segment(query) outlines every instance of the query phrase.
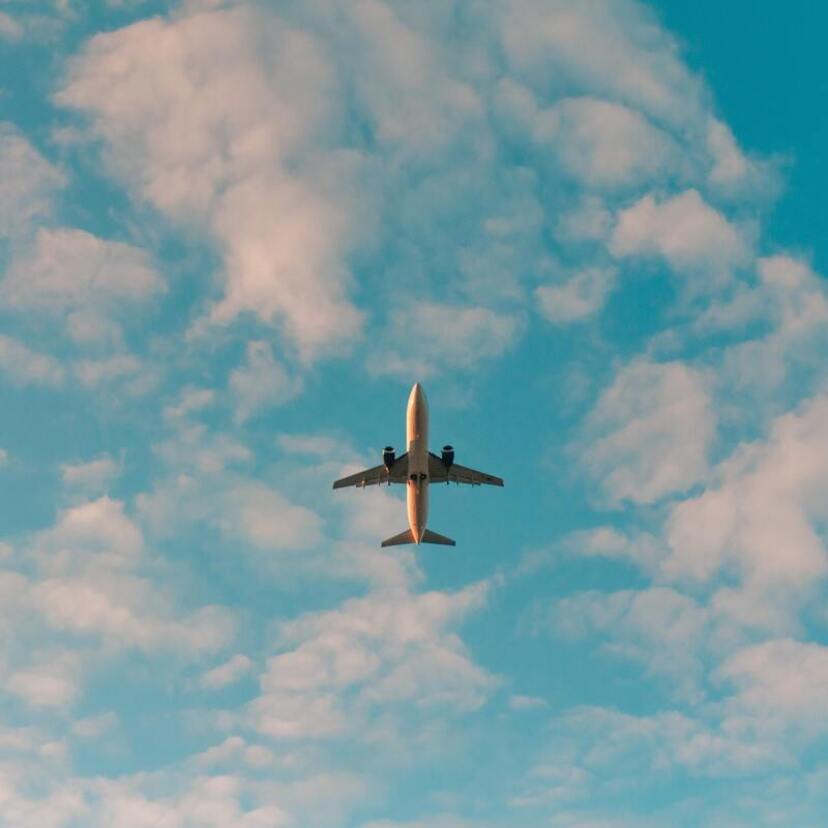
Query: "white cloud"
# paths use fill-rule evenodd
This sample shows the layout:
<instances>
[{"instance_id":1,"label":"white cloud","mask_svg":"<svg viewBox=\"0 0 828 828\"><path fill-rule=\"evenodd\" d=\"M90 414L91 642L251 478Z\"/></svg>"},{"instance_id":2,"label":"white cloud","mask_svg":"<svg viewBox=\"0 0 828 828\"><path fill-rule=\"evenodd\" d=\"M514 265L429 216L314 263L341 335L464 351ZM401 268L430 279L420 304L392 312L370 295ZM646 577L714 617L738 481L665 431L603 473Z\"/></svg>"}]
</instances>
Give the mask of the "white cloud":
<instances>
[{"instance_id":1,"label":"white cloud","mask_svg":"<svg viewBox=\"0 0 828 828\"><path fill-rule=\"evenodd\" d=\"M716 673L718 680L737 686L737 695L728 701L727 709L734 722L745 715L757 718L758 726L772 729L796 727L812 739L825 732L828 727L825 723L828 712L828 648L819 644L778 638L739 650L720 666Z\"/></svg>"},{"instance_id":2,"label":"white cloud","mask_svg":"<svg viewBox=\"0 0 828 828\"><path fill-rule=\"evenodd\" d=\"M95 636L120 647L136 647L147 652L172 651L191 656L222 649L235 635L235 619L228 610L218 607L204 607L189 616L177 618L169 598L148 579L108 573L89 573L81 578L64 577L44 579L32 588L32 602L53 629L85 636Z\"/></svg>"},{"instance_id":3,"label":"white cloud","mask_svg":"<svg viewBox=\"0 0 828 828\"><path fill-rule=\"evenodd\" d=\"M99 359L86 359L78 361L74 366L76 375L82 384L89 387L93 387L119 380L135 377L145 369L144 363L137 357L131 354L122 353Z\"/></svg>"},{"instance_id":4,"label":"white cloud","mask_svg":"<svg viewBox=\"0 0 828 828\"><path fill-rule=\"evenodd\" d=\"M752 190L754 194L772 193L778 186L775 172L770 164L758 162L745 156L728 126L711 115L708 119L706 146L712 162L708 178L710 184L720 192L730 196L744 195Z\"/></svg>"},{"instance_id":5,"label":"white cloud","mask_svg":"<svg viewBox=\"0 0 828 828\"><path fill-rule=\"evenodd\" d=\"M335 456L342 451L342 444L333 438L325 435L307 434L283 434L278 437L279 446L285 451L292 454L298 454L313 455L322 458Z\"/></svg>"},{"instance_id":6,"label":"white cloud","mask_svg":"<svg viewBox=\"0 0 828 828\"><path fill-rule=\"evenodd\" d=\"M227 661L203 673L199 678L199 685L204 688L210 690L220 689L236 683L251 671L253 664L250 658L242 654L236 654Z\"/></svg>"},{"instance_id":7,"label":"white cloud","mask_svg":"<svg viewBox=\"0 0 828 828\"><path fill-rule=\"evenodd\" d=\"M564 283L559 285L542 285L535 289L536 300L541 314L552 323L565 324L584 319L598 312L603 306L609 293L612 289L616 274L615 269L594 267L578 271Z\"/></svg>"},{"instance_id":8,"label":"white cloud","mask_svg":"<svg viewBox=\"0 0 828 828\"><path fill-rule=\"evenodd\" d=\"M599 557L630 561L649 575L659 574L660 566L667 553L666 545L659 538L644 532L625 533L612 526L604 526L594 529L573 532L565 538L562 545L574 554L587 557Z\"/></svg>"},{"instance_id":9,"label":"white cloud","mask_svg":"<svg viewBox=\"0 0 828 828\"><path fill-rule=\"evenodd\" d=\"M288 27L280 18L263 10L239 7L188 12L171 19L154 18L94 38L74 63L58 102L85 111L92 117L93 129L106 143L109 165L140 194L164 213L185 224L203 222L215 235L225 258L225 296L211 311L214 322L225 323L246 311L283 324L287 336L307 358L357 336L362 317L347 297L351 279L342 259L363 230L364 209L358 221L351 207L353 182L360 176L360 159L354 152L329 150L322 137L338 107L337 84L324 49L310 35Z\"/></svg>"},{"instance_id":10,"label":"white cloud","mask_svg":"<svg viewBox=\"0 0 828 828\"><path fill-rule=\"evenodd\" d=\"M605 242L609 239L612 229L613 217L603 200L596 196L585 196L576 205L559 216L555 230L556 238L565 243L581 243L595 241Z\"/></svg>"},{"instance_id":11,"label":"white cloud","mask_svg":"<svg viewBox=\"0 0 828 828\"><path fill-rule=\"evenodd\" d=\"M86 326L80 325L84 318L75 315L75 329L81 339L89 337L89 314L111 312L122 305L142 302L165 289L159 274L153 269L145 252L128 244L104 240L79 229L39 229L32 248L14 260L0 287L0 296L6 305L15 309L44 312L61 318L70 313L86 312Z\"/></svg>"},{"instance_id":12,"label":"white cloud","mask_svg":"<svg viewBox=\"0 0 828 828\"><path fill-rule=\"evenodd\" d=\"M660 364L638 359L621 369L610 387L602 394L587 421L587 441L583 453L590 471L601 480L603 488L612 499L646 503L688 488L704 476L708 469L708 451L715 432L715 420L705 378L697 371L679 362Z\"/></svg>"},{"instance_id":13,"label":"white cloud","mask_svg":"<svg viewBox=\"0 0 828 828\"><path fill-rule=\"evenodd\" d=\"M15 236L28 232L36 221L50 215L52 211L52 200L55 192L66 184L64 175L44 158L22 135L17 128L7 122L0 122L0 180L4 181L0 195L0 236Z\"/></svg>"},{"instance_id":14,"label":"white cloud","mask_svg":"<svg viewBox=\"0 0 828 828\"><path fill-rule=\"evenodd\" d=\"M98 739L106 734L110 733L118 726L119 722L118 716L111 711L76 720L71 727L71 731L72 735L83 739Z\"/></svg>"},{"instance_id":15,"label":"white cloud","mask_svg":"<svg viewBox=\"0 0 828 828\"><path fill-rule=\"evenodd\" d=\"M594 98L566 98L538 114L532 129L536 142L554 150L562 168L588 187L617 187L657 181L666 173L681 165L681 155L670 137L647 121L640 113L618 104Z\"/></svg>"},{"instance_id":16,"label":"white cloud","mask_svg":"<svg viewBox=\"0 0 828 828\"><path fill-rule=\"evenodd\" d=\"M107 497L74 506L61 512L54 527L36 534L33 540L33 546L46 570L52 572L82 569L91 558L98 566L105 563L107 567L123 568L133 566L144 549L144 540L140 528L125 514L123 502ZM80 555L74 550L82 550L85 554Z\"/></svg>"},{"instance_id":17,"label":"white cloud","mask_svg":"<svg viewBox=\"0 0 828 828\"><path fill-rule=\"evenodd\" d=\"M50 355L36 352L32 350L17 340L5 335L0 334L0 370L8 375L15 383L23 385L31 384L52 387L59 385L63 382L65 371L59 362Z\"/></svg>"},{"instance_id":18,"label":"white cloud","mask_svg":"<svg viewBox=\"0 0 828 828\"><path fill-rule=\"evenodd\" d=\"M540 88L550 84L560 85L561 77L590 93L611 98L642 110L658 120L682 127L697 118L701 109L701 85L678 58L675 46L668 33L655 24L650 11L642 5L627 2L574 4L557 0L511 0L498 8L506 56L518 74Z\"/></svg>"},{"instance_id":19,"label":"white cloud","mask_svg":"<svg viewBox=\"0 0 828 828\"><path fill-rule=\"evenodd\" d=\"M50 653L48 659L25 669L14 672L7 681L7 690L19 697L27 704L34 707L65 709L76 701L79 691L77 674L78 670L78 660L70 650L65 652Z\"/></svg>"},{"instance_id":20,"label":"white cloud","mask_svg":"<svg viewBox=\"0 0 828 828\"><path fill-rule=\"evenodd\" d=\"M514 695L509 697L508 704L509 708L516 711L523 711L544 709L548 707L548 702L544 699L537 697L522 695Z\"/></svg>"},{"instance_id":21,"label":"white cloud","mask_svg":"<svg viewBox=\"0 0 828 828\"><path fill-rule=\"evenodd\" d=\"M652 587L642 590L625 590L607 594L593 591L583 592L558 600L540 619L540 627L550 625L557 634L578 638L598 634L603 640L602 648L605 652L641 663L646 669L646 675L669 679L669 690L685 700L698 701L704 670L702 645L711 646L711 613L692 599L669 587Z\"/></svg>"},{"instance_id":22,"label":"white cloud","mask_svg":"<svg viewBox=\"0 0 828 828\"><path fill-rule=\"evenodd\" d=\"M717 485L675 507L668 522L668 537L671 553L664 570L673 576L709 580L725 569L735 568L743 580L759 590L755 600L768 600L768 593L807 589L828 570L828 560L820 529L828 514L825 504L819 494L828 484L828 466L822 461L828 451L828 398L819 395L795 411L775 419L765 442L741 445L716 471Z\"/></svg>"},{"instance_id":23,"label":"white cloud","mask_svg":"<svg viewBox=\"0 0 828 828\"><path fill-rule=\"evenodd\" d=\"M66 486L86 492L96 493L110 485L120 472L120 466L108 455L104 455L92 461L73 464L63 464L60 467L61 476Z\"/></svg>"},{"instance_id":24,"label":"white cloud","mask_svg":"<svg viewBox=\"0 0 828 828\"><path fill-rule=\"evenodd\" d=\"M482 705L494 683L494 678L472 662L451 626L485 602L487 584L478 584L453 594L437 592L413 595L404 590L377 591L364 598L347 601L340 609L306 615L283 625L280 638L287 651L271 658L261 679L262 694L249 709L258 730L279 738L330 737L359 732L366 711L372 707L407 703L423 710L453 709L460 712L473 710Z\"/></svg>"},{"instance_id":25,"label":"white cloud","mask_svg":"<svg viewBox=\"0 0 828 828\"><path fill-rule=\"evenodd\" d=\"M677 272L685 272L704 279L704 283L691 285L698 290L725 281L734 267L747 262L748 246L742 232L702 199L697 191L691 189L659 202L650 194L619 213L611 242L611 250L618 257L661 255Z\"/></svg>"},{"instance_id":26,"label":"white cloud","mask_svg":"<svg viewBox=\"0 0 828 828\"><path fill-rule=\"evenodd\" d=\"M297 378L291 377L283 364L276 360L268 343L263 341L248 342L245 363L231 373L229 383L235 405L235 417L238 422L244 422L261 409L270 406L277 406L295 397L301 392L302 382Z\"/></svg>"},{"instance_id":27,"label":"white cloud","mask_svg":"<svg viewBox=\"0 0 828 828\"><path fill-rule=\"evenodd\" d=\"M720 381L726 387L757 392L760 399L771 395L796 378L809 375L818 388L821 376L821 353L828 345L828 302L822 280L805 262L787 255L777 255L757 259L756 266L759 283L743 295L742 302L747 320L760 320L770 327L766 335L736 343L725 350ZM706 316L716 314L715 305Z\"/></svg>"},{"instance_id":28,"label":"white cloud","mask_svg":"<svg viewBox=\"0 0 828 828\"><path fill-rule=\"evenodd\" d=\"M211 389L188 386L180 391L179 399L176 404L165 407L164 412L165 418L169 420L177 420L204 409L212 405L216 398L215 392Z\"/></svg>"},{"instance_id":29,"label":"white cloud","mask_svg":"<svg viewBox=\"0 0 828 828\"><path fill-rule=\"evenodd\" d=\"M393 345L381 356L373 357L370 363L372 371L378 374L400 374L406 377L424 378L446 367L457 369L470 369L480 361L500 356L514 343L520 327L518 318L481 307L444 304L432 302L418 302L407 308L392 312L386 337ZM416 342L417 346L414 356L409 349L396 351L397 342Z\"/></svg>"}]
</instances>

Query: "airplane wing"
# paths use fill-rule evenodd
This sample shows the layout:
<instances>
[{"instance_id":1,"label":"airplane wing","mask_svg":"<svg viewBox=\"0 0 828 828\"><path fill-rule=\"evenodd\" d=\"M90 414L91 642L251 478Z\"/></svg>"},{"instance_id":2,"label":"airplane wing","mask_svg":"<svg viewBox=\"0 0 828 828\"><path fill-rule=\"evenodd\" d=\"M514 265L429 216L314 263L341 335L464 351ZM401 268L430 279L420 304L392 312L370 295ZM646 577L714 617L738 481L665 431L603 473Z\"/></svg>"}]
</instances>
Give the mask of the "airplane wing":
<instances>
[{"instance_id":1,"label":"airplane wing","mask_svg":"<svg viewBox=\"0 0 828 828\"><path fill-rule=\"evenodd\" d=\"M352 486L361 488L367 486L394 483L405 483L407 478L408 465L407 452L397 458L389 472L383 464L351 475L333 482L334 489Z\"/></svg>"},{"instance_id":2,"label":"airplane wing","mask_svg":"<svg viewBox=\"0 0 828 828\"><path fill-rule=\"evenodd\" d=\"M503 487L504 483L501 478L453 463L447 467L437 455L429 452L429 477L431 483L446 482L452 482L473 485L479 485L484 484Z\"/></svg>"}]
</instances>

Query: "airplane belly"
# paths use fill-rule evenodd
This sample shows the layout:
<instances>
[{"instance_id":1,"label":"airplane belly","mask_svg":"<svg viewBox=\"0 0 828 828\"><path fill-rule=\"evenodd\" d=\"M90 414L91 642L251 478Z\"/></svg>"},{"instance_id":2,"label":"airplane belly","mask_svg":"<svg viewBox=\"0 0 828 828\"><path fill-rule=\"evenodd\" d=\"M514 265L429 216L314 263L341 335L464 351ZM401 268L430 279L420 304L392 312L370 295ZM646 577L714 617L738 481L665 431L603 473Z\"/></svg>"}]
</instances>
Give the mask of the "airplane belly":
<instances>
[{"instance_id":1,"label":"airplane belly","mask_svg":"<svg viewBox=\"0 0 828 828\"><path fill-rule=\"evenodd\" d=\"M409 481L414 473L418 475L427 474L428 470L428 407L425 395L418 383L412 391L409 399L406 416L407 446L409 457Z\"/></svg>"},{"instance_id":2,"label":"airplane belly","mask_svg":"<svg viewBox=\"0 0 828 828\"><path fill-rule=\"evenodd\" d=\"M407 505L409 526L417 543L419 543L427 525L428 511L428 484L427 480L414 481L409 479L407 486Z\"/></svg>"}]
</instances>

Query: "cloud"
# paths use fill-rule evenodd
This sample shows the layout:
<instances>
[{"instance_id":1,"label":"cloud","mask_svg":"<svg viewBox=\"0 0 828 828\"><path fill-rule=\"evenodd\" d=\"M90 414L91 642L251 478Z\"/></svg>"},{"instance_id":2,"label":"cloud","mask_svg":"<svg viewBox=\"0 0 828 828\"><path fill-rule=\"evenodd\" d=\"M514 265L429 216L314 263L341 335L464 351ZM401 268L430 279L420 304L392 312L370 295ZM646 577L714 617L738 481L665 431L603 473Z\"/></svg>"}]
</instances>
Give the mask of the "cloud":
<instances>
[{"instance_id":1,"label":"cloud","mask_svg":"<svg viewBox=\"0 0 828 828\"><path fill-rule=\"evenodd\" d=\"M677 125L685 125L697 118L702 105L701 85L680 60L670 35L654 23L652 13L643 5L631 2L574 4L557 0L551 4L540 0L512 0L499 8L499 22L507 59L518 75L540 88L552 83L560 85L561 77L570 84L596 95L604 96L641 110L658 120Z\"/></svg>"},{"instance_id":2,"label":"cloud","mask_svg":"<svg viewBox=\"0 0 828 828\"><path fill-rule=\"evenodd\" d=\"M520 711L536 710L543 709L548 707L548 702L544 699L536 697L523 695L512 695L508 701L508 705L511 710Z\"/></svg>"},{"instance_id":3,"label":"cloud","mask_svg":"<svg viewBox=\"0 0 828 828\"><path fill-rule=\"evenodd\" d=\"M64 369L58 361L50 355L36 352L14 338L0 334L0 370L4 373L15 383L21 385L35 385L47 387L59 386L63 382L65 375Z\"/></svg>"},{"instance_id":4,"label":"cloud","mask_svg":"<svg viewBox=\"0 0 828 828\"><path fill-rule=\"evenodd\" d=\"M228 472L214 480L201 481L183 474L174 479L164 480L152 492L138 496L138 509L160 536L168 536L181 530L184 525L198 524L210 526L228 540L242 541L251 552L282 552L289 555L313 548L321 541L323 522L316 512L292 502L279 490L262 482L241 477ZM272 566L283 567L287 558L272 558ZM212 470L214 474L222 472L219 468ZM269 559L259 558L260 563Z\"/></svg>"},{"instance_id":5,"label":"cloud","mask_svg":"<svg viewBox=\"0 0 828 828\"><path fill-rule=\"evenodd\" d=\"M165 287L158 273L153 269L145 252L128 244L104 240L79 229L41 229L36 234L32 248L14 260L0 287L0 297L8 307L19 310L41 312L60 318L71 314L69 331L80 340L94 338L95 329L91 325L90 317L109 314L125 305L144 302L153 295L163 291Z\"/></svg>"},{"instance_id":6,"label":"cloud","mask_svg":"<svg viewBox=\"0 0 828 828\"><path fill-rule=\"evenodd\" d=\"M69 650L62 653L50 653L48 660L27 669L16 671L8 678L7 689L31 707L64 709L70 706L76 701L79 691L77 676L78 666L77 660Z\"/></svg>"},{"instance_id":7,"label":"cloud","mask_svg":"<svg viewBox=\"0 0 828 828\"><path fill-rule=\"evenodd\" d=\"M612 500L646 503L687 489L707 474L709 449L715 433L715 418L705 378L701 373L680 362L660 363L637 360L620 370L609 388L602 394L588 418L586 428L587 440L583 453L591 473L601 480L602 487Z\"/></svg>"},{"instance_id":8,"label":"cloud","mask_svg":"<svg viewBox=\"0 0 828 828\"><path fill-rule=\"evenodd\" d=\"M257 729L276 738L329 737L358 733L368 709L408 703L424 711L451 709L462 712L480 708L494 684L494 678L471 661L461 641L450 628L486 601L487 585L477 584L455 593L430 592L415 596L403 590L377 591L364 598L350 600L337 610L308 614L283 625L280 638L285 651L270 658L261 679L262 695L250 705L250 713Z\"/></svg>"},{"instance_id":9,"label":"cloud","mask_svg":"<svg viewBox=\"0 0 828 828\"><path fill-rule=\"evenodd\" d=\"M347 297L351 279L343 260L363 230L355 224L353 188L361 173L358 154L330 149L322 137L338 108L336 79L323 48L311 35L291 28L275 15L247 7L195 11L171 19L155 18L95 37L73 63L57 102L89 114L94 132L106 142L108 165L140 195L166 215L183 224L200 223L214 234L224 259L224 296L209 313L213 322L224 325L245 311L282 325L286 336L307 358L353 339L360 332L362 317Z\"/></svg>"},{"instance_id":10,"label":"cloud","mask_svg":"<svg viewBox=\"0 0 828 828\"><path fill-rule=\"evenodd\" d=\"M705 280L703 286L693 283L697 290L725 281L734 267L747 263L748 246L743 234L720 213L705 203L697 191L692 189L658 202L652 195L646 196L631 206L621 211L611 239L611 250L617 257L642 256L662 256L678 273L689 273Z\"/></svg>"},{"instance_id":11,"label":"cloud","mask_svg":"<svg viewBox=\"0 0 828 828\"><path fill-rule=\"evenodd\" d=\"M667 587L652 587L641 590L624 590L607 594L593 591L581 592L557 601L536 622L541 628L550 627L560 635L578 639L596 635L602 640L601 648L607 653L637 662L645 667L647 675L668 680L669 691L682 700L698 701L701 695L701 683L704 675L703 646L710 646L712 613L691 598Z\"/></svg>"},{"instance_id":12,"label":"cloud","mask_svg":"<svg viewBox=\"0 0 828 828\"><path fill-rule=\"evenodd\" d=\"M235 635L235 617L224 607L206 606L188 614L176 610L170 590L157 584L149 575L147 552L141 530L125 512L123 503L106 497L64 509L53 527L35 534L31 541L30 556L37 565L39 576L26 583L22 593L27 603L50 629L77 636L86 641L98 641L110 649L136 647L147 652L171 651L192 657L223 648Z\"/></svg>"},{"instance_id":13,"label":"cloud","mask_svg":"<svg viewBox=\"0 0 828 828\"><path fill-rule=\"evenodd\" d=\"M244 422L263 408L282 404L297 396L302 390L302 381L290 376L284 365L276 360L269 344L263 341L248 342L245 363L230 374L229 385L234 398L236 422Z\"/></svg>"},{"instance_id":14,"label":"cloud","mask_svg":"<svg viewBox=\"0 0 828 828\"><path fill-rule=\"evenodd\" d=\"M0 178L4 182L0 196L0 236L14 237L28 232L35 222L49 216L52 212L54 194L65 185L65 175L44 158L23 136L15 126L7 122L0 122Z\"/></svg>"},{"instance_id":15,"label":"cloud","mask_svg":"<svg viewBox=\"0 0 828 828\"><path fill-rule=\"evenodd\" d=\"M558 285L542 285L535 289L535 296L540 313L549 321L558 324L565 324L582 320L601 310L609 293L612 289L616 274L615 269L594 267L581 270L572 275L565 283Z\"/></svg>"},{"instance_id":16,"label":"cloud","mask_svg":"<svg viewBox=\"0 0 828 828\"><path fill-rule=\"evenodd\" d=\"M645 182L657 181L676 168L682 168L678 148L669 136L654 126L639 112L613 102L587 97L565 98L538 114L533 126L533 136L537 143L554 151L562 169L588 188L613 188L635 186Z\"/></svg>"},{"instance_id":17,"label":"cloud","mask_svg":"<svg viewBox=\"0 0 828 828\"><path fill-rule=\"evenodd\" d=\"M416 302L410 308L394 311L391 315L387 337L392 342L418 342L416 353L412 357L409 350L397 351L393 345L381 356L374 357L369 365L375 374L400 374L407 377L426 377L445 367L462 370L473 368L479 361L499 356L511 346L517 337L520 325L517 318L481 307L451 305L432 302Z\"/></svg>"},{"instance_id":18,"label":"cloud","mask_svg":"<svg viewBox=\"0 0 828 828\"><path fill-rule=\"evenodd\" d=\"M61 464L60 469L61 476L64 483L73 489L91 493L96 493L107 487L118 475L120 471L119 465L108 455L103 455L96 459L88 462L73 464Z\"/></svg>"},{"instance_id":19,"label":"cloud","mask_svg":"<svg viewBox=\"0 0 828 828\"><path fill-rule=\"evenodd\" d=\"M237 654L222 664L203 673L199 678L200 687L210 690L216 690L234 684L250 672L253 664L250 658L242 654Z\"/></svg>"},{"instance_id":20,"label":"cloud","mask_svg":"<svg viewBox=\"0 0 828 828\"><path fill-rule=\"evenodd\" d=\"M767 441L741 445L718 469L715 476L718 484L676 506L670 516L666 532L672 552L664 568L673 576L707 581L726 569L735 568L743 580L764 591L806 590L826 572L828 561L819 528L828 515L818 494L828 482L822 457L828 449L828 397L818 396L773 421Z\"/></svg>"},{"instance_id":21,"label":"cloud","mask_svg":"<svg viewBox=\"0 0 828 828\"><path fill-rule=\"evenodd\" d=\"M789 255L780 254L756 259L757 283L743 293L741 307L733 308L746 318L736 320L743 324L757 321L767 326L767 332L760 336L750 337L727 348L724 354L721 370L721 383L733 389L752 391L758 400L772 400L781 392L800 397L819 387L821 362L818 356L828 343L828 304L821 278L802 260ZM725 327L728 321L728 308L721 309L714 305L699 322L703 333L708 322Z\"/></svg>"},{"instance_id":22,"label":"cloud","mask_svg":"<svg viewBox=\"0 0 828 828\"><path fill-rule=\"evenodd\" d=\"M740 650L727 659L716 671L717 680L736 686L736 696L727 701L727 709L734 723L741 717L748 716L755 718L758 727L782 730L781 737L788 728L797 730L811 740L824 733L828 701L824 689L828 683L828 648L817 643L796 641L789 638L766 641Z\"/></svg>"},{"instance_id":23,"label":"cloud","mask_svg":"<svg viewBox=\"0 0 828 828\"><path fill-rule=\"evenodd\" d=\"M626 533L613 526L607 525L593 529L576 531L566 536L560 546L575 555L586 557L597 557L629 561L651 576L657 576L660 571L660 566L667 553L666 545L660 538L645 532L632 532Z\"/></svg>"}]
</instances>

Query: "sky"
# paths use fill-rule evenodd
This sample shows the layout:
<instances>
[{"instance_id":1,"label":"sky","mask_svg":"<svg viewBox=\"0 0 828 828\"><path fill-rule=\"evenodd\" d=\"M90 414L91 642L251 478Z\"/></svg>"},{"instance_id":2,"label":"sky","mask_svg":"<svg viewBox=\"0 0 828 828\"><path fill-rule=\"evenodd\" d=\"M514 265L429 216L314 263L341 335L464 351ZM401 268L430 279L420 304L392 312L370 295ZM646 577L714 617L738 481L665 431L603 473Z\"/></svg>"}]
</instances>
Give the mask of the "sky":
<instances>
[{"instance_id":1,"label":"sky","mask_svg":"<svg viewBox=\"0 0 828 828\"><path fill-rule=\"evenodd\" d=\"M733 3L614 0L281 0L87 0L0 0L0 694L0 825L15 828L622 828L823 826L828 808L828 505L828 335L826 174L824 10L818 3ZM417 380L429 396L433 445L454 444L458 462L506 478L505 489L434 487L429 526L458 545L380 548L379 541L406 528L404 497L398 488L332 492L333 479L379 462L385 444L404 450L404 403Z\"/></svg>"}]
</instances>

